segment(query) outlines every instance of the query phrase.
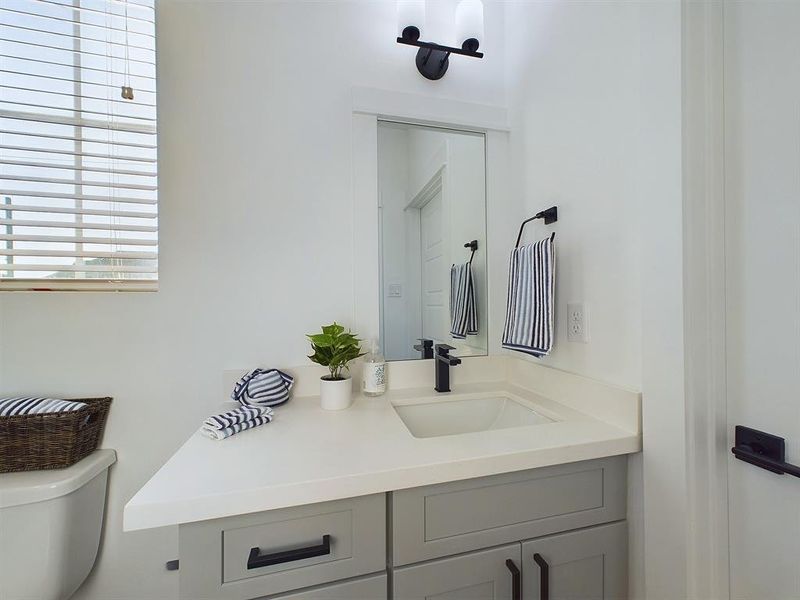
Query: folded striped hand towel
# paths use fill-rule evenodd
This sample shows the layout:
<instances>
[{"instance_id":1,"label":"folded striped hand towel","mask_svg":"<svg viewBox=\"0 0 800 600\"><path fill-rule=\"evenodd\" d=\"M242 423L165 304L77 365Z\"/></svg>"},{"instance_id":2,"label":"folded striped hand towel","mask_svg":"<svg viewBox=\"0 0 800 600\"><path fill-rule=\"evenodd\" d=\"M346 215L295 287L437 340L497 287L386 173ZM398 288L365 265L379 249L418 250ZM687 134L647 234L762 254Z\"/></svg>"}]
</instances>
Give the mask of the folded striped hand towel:
<instances>
[{"instance_id":1,"label":"folded striped hand towel","mask_svg":"<svg viewBox=\"0 0 800 600\"><path fill-rule=\"evenodd\" d=\"M547 355L552 350L554 325L553 315L555 280L554 272L555 268L554 243L552 236L532 244L517 248L512 251L509 263L509 278L506 317L502 340L502 347L533 355L537 357Z\"/></svg>"},{"instance_id":2,"label":"folded striped hand towel","mask_svg":"<svg viewBox=\"0 0 800 600\"><path fill-rule=\"evenodd\" d=\"M452 264L450 275L451 282L450 291L450 306L451 328L450 333L454 338L463 339L468 335L477 335L478 329L477 311L475 297L475 290L470 263L458 264Z\"/></svg>"},{"instance_id":3,"label":"folded striped hand towel","mask_svg":"<svg viewBox=\"0 0 800 600\"><path fill-rule=\"evenodd\" d=\"M204 423L204 427L215 429L224 429L243 422L250 421L262 416L272 416L273 412L271 408L265 407L242 406L220 414L211 416Z\"/></svg>"},{"instance_id":4,"label":"folded striped hand towel","mask_svg":"<svg viewBox=\"0 0 800 600\"><path fill-rule=\"evenodd\" d=\"M276 369L254 369L243 376L235 385L230 397L244 405L272 407L282 404L289 400L290 392L294 382L293 377Z\"/></svg>"},{"instance_id":5,"label":"folded striped hand towel","mask_svg":"<svg viewBox=\"0 0 800 600\"><path fill-rule=\"evenodd\" d=\"M86 407L87 403L42 397L9 397L5 398L0 398L0 416L10 416L40 414L48 414L64 412L70 412L80 410Z\"/></svg>"},{"instance_id":6,"label":"folded striped hand towel","mask_svg":"<svg viewBox=\"0 0 800 600\"><path fill-rule=\"evenodd\" d=\"M243 406L227 412L209 417L203 424L202 433L213 439L220 440L224 439L242 431L268 423L273 419L273 410L268 407L259 407Z\"/></svg>"}]
</instances>

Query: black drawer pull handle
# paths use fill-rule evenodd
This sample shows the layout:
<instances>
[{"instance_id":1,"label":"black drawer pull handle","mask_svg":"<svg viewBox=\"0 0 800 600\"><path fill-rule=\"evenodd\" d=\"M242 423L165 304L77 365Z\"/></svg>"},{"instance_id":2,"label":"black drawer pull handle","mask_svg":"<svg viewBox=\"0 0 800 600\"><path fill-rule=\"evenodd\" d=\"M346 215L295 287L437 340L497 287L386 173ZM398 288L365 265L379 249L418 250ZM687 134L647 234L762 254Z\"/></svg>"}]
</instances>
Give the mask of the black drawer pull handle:
<instances>
[{"instance_id":1,"label":"black drawer pull handle","mask_svg":"<svg viewBox=\"0 0 800 600\"><path fill-rule=\"evenodd\" d=\"M331 554L331 535L325 534L322 539L322 544L318 545L261 555L260 548L256 547L251 548L247 563L247 570L278 564L327 555Z\"/></svg>"},{"instance_id":2,"label":"black drawer pull handle","mask_svg":"<svg viewBox=\"0 0 800 600\"><path fill-rule=\"evenodd\" d=\"M521 573L519 569L511 559L506 559L505 564L506 566L511 573L512 577L512 600L521 600L521 589L522 585L521 578Z\"/></svg>"},{"instance_id":3,"label":"black drawer pull handle","mask_svg":"<svg viewBox=\"0 0 800 600\"><path fill-rule=\"evenodd\" d=\"M536 552L533 556L533 560L536 562L540 569L540 600L549 600L549 565L541 555Z\"/></svg>"}]
</instances>

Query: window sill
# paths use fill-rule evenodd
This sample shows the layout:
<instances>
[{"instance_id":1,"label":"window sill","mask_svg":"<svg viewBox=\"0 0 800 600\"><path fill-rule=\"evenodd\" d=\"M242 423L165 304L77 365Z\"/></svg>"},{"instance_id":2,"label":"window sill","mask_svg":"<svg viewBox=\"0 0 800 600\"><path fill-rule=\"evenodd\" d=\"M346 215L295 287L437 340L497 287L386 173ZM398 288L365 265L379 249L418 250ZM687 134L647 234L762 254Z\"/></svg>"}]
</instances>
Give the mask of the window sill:
<instances>
[{"instance_id":1,"label":"window sill","mask_svg":"<svg viewBox=\"0 0 800 600\"><path fill-rule=\"evenodd\" d=\"M95 281L87 280L19 280L0 280L0 292L61 292L65 291L72 292L154 292L158 291L158 281L141 281L99 280Z\"/></svg>"}]
</instances>

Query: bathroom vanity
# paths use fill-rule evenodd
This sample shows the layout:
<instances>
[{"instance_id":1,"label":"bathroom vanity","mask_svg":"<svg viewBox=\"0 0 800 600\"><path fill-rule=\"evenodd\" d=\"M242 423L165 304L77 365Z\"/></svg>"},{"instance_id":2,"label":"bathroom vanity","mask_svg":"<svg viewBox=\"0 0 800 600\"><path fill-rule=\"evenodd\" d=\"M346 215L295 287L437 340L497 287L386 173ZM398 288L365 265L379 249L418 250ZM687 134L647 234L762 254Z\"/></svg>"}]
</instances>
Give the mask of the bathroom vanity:
<instances>
[{"instance_id":1,"label":"bathroom vanity","mask_svg":"<svg viewBox=\"0 0 800 600\"><path fill-rule=\"evenodd\" d=\"M465 358L465 368L455 371L452 394L436 394L428 385L434 373L431 361L390 363L390 392L379 398L359 397L349 410L327 414L300 381L314 381L299 373L295 399L277 411L274 423L219 442L195 434L125 507L125 530L179 525L180 598L242 600L273 597L298 599L467 598L620 598L626 595L627 565L626 499L626 454L640 450L639 394L507 356Z\"/></svg>"},{"instance_id":2,"label":"bathroom vanity","mask_svg":"<svg viewBox=\"0 0 800 600\"><path fill-rule=\"evenodd\" d=\"M627 551L625 457L614 457L455 482L184 525L180 525L180 586L182 599L215 598L242 600L304 589L288 596L293 599L344 598L521 598L548 598L542 588L550 588L554 598L621 598L625 596Z\"/></svg>"}]
</instances>

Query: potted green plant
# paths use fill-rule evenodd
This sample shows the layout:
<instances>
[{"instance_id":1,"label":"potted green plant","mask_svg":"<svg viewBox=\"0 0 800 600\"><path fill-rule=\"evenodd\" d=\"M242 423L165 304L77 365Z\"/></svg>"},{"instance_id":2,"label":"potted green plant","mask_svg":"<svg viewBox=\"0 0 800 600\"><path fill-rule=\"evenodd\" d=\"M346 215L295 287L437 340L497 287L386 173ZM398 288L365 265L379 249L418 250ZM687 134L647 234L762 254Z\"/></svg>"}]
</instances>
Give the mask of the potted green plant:
<instances>
[{"instance_id":1,"label":"potted green plant","mask_svg":"<svg viewBox=\"0 0 800 600\"><path fill-rule=\"evenodd\" d=\"M335 322L321 328L323 332L307 335L311 343L313 354L309 356L310 361L329 368L329 375L321 377L320 396L322 408L328 410L338 410L347 408L351 404L352 396L352 380L349 374L349 362L363 355L360 345L360 340L351 331L345 331L344 327Z\"/></svg>"}]
</instances>

